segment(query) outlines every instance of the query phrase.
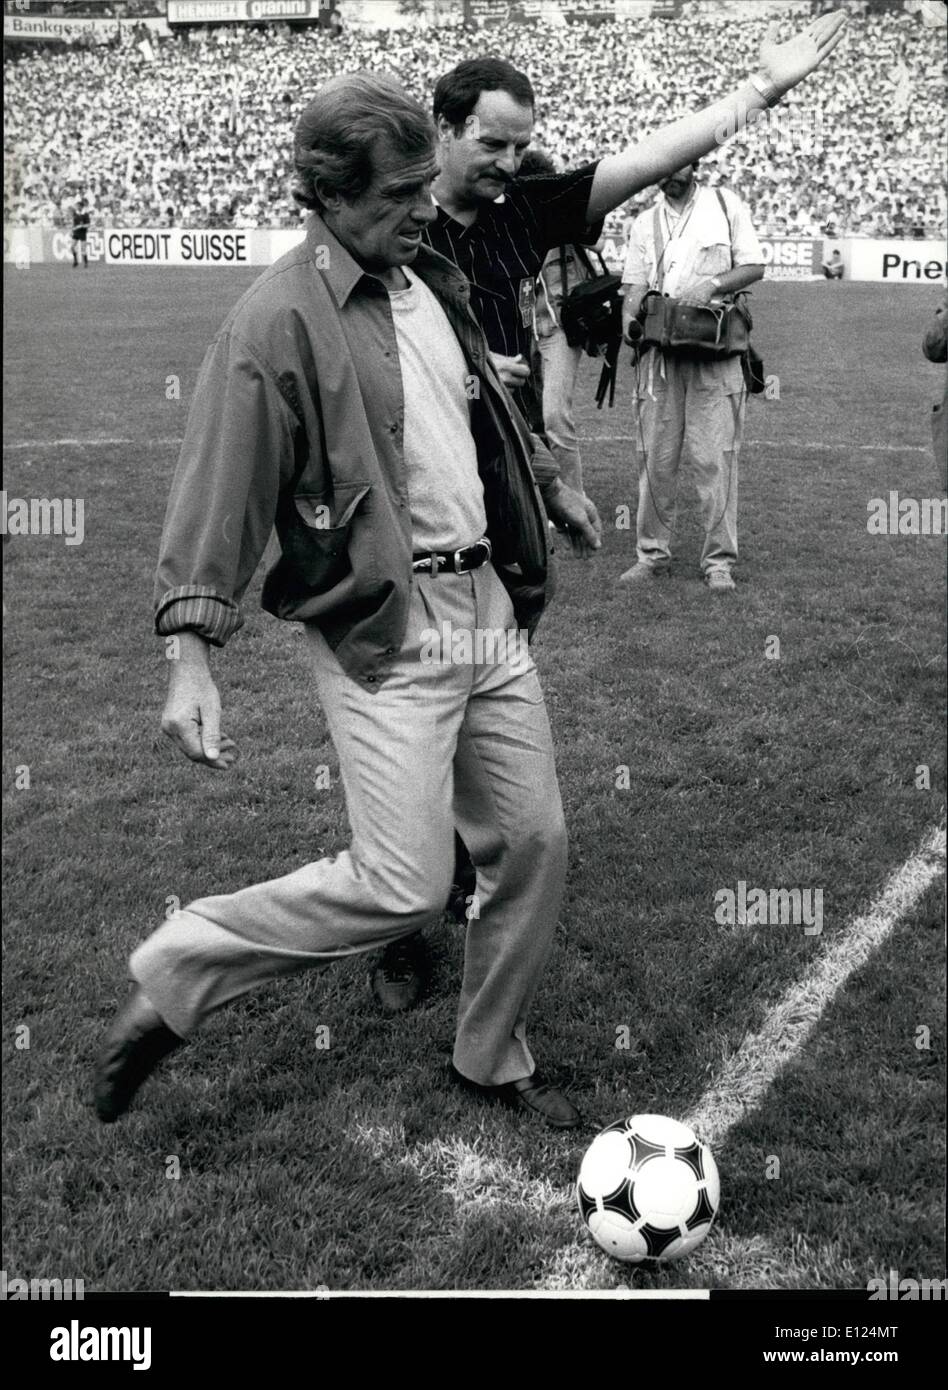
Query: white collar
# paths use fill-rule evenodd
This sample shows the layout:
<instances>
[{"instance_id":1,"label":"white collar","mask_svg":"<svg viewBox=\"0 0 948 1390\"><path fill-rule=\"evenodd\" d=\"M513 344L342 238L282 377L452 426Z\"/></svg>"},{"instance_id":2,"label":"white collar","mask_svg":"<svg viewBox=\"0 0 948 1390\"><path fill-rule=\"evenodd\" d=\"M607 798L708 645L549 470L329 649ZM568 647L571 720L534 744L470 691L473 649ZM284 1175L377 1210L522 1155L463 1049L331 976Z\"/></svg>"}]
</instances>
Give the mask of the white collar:
<instances>
[{"instance_id":1,"label":"white collar","mask_svg":"<svg viewBox=\"0 0 948 1390\"><path fill-rule=\"evenodd\" d=\"M442 206L433 191L431 195L433 205L438 208L443 210ZM495 204L503 204L506 199L505 193L501 193L496 199L492 200Z\"/></svg>"}]
</instances>

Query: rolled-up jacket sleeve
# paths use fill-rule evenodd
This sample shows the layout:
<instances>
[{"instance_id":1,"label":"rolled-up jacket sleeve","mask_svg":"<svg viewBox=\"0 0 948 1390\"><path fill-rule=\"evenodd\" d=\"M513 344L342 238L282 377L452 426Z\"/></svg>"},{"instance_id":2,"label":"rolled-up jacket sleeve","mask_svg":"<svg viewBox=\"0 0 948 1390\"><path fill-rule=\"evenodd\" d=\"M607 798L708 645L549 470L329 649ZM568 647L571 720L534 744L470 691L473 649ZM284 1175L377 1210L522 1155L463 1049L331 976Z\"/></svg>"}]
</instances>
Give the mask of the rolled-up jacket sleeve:
<instances>
[{"instance_id":1,"label":"rolled-up jacket sleeve","mask_svg":"<svg viewBox=\"0 0 948 1390\"><path fill-rule=\"evenodd\" d=\"M197 383L165 518L155 589L155 629L161 635L192 629L213 645L222 646L243 623L238 604L261 559L274 524L280 491L293 477L300 425L271 370L237 334L224 330L208 350Z\"/></svg>"}]
</instances>

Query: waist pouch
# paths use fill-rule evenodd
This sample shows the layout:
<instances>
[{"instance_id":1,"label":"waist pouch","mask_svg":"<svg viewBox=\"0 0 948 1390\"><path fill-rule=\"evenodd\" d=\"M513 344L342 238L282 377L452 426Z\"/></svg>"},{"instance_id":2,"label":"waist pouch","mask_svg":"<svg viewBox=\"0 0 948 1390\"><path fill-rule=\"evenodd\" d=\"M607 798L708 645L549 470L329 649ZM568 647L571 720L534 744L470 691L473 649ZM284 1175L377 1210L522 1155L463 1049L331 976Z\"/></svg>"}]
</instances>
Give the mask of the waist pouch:
<instances>
[{"instance_id":1,"label":"waist pouch","mask_svg":"<svg viewBox=\"0 0 948 1390\"><path fill-rule=\"evenodd\" d=\"M653 290L643 297L638 316L643 330L639 343L642 348L656 347L665 352L696 358L717 358L744 354L749 349L752 320L745 296L739 293L733 300L714 305L697 306L684 303Z\"/></svg>"}]
</instances>

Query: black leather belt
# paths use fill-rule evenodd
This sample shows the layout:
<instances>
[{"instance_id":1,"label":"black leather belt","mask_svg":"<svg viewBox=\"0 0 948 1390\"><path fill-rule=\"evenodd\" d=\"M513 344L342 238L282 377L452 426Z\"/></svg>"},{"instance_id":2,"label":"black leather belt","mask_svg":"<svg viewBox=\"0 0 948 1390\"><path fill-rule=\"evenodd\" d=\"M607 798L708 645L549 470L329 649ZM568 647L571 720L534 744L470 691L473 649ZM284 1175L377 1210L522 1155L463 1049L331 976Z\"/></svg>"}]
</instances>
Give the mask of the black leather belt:
<instances>
[{"instance_id":1,"label":"black leather belt","mask_svg":"<svg viewBox=\"0 0 948 1390\"><path fill-rule=\"evenodd\" d=\"M452 552L430 552L413 555L412 572L429 572L435 577L441 570L453 573L464 573L477 568L487 562L491 554L491 542L485 537L471 545Z\"/></svg>"}]
</instances>

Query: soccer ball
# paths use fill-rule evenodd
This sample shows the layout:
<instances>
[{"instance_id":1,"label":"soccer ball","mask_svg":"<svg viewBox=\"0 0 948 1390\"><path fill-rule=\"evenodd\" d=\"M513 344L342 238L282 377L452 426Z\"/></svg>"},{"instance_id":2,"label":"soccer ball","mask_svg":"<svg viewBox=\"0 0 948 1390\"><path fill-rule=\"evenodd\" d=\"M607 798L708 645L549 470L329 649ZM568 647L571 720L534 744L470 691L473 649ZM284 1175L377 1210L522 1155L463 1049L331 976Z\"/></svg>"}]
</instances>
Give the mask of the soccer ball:
<instances>
[{"instance_id":1,"label":"soccer ball","mask_svg":"<svg viewBox=\"0 0 948 1390\"><path fill-rule=\"evenodd\" d=\"M576 1187L581 1218L600 1247L615 1259L634 1264L648 1258L665 1263L693 1252L708 1234L719 1208L720 1188L718 1170L710 1150L687 1126L671 1118L653 1114L639 1114L609 1126L596 1137L584 1156Z\"/></svg>"}]
</instances>

